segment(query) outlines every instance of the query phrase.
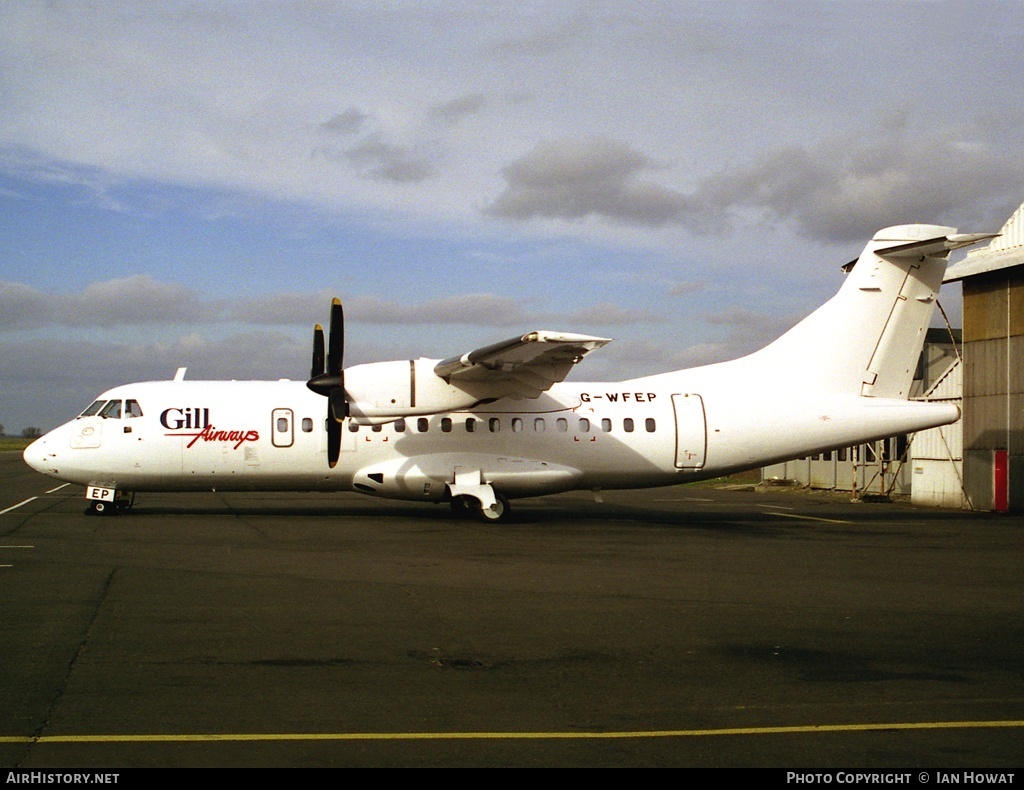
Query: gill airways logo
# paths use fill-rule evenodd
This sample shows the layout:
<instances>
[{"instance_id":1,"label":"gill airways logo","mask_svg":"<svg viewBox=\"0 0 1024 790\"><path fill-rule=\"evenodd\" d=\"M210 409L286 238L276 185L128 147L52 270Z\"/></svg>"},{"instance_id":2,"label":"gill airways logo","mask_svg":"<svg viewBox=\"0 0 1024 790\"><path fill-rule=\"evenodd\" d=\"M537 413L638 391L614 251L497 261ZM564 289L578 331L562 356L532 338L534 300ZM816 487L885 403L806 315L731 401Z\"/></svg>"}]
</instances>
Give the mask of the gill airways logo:
<instances>
[{"instance_id":1,"label":"gill airways logo","mask_svg":"<svg viewBox=\"0 0 1024 790\"><path fill-rule=\"evenodd\" d=\"M243 443L259 441L259 433L255 430L220 430L210 423L209 408L203 407L167 408L160 414L160 423L169 430L174 432L165 434L166 436L193 437L186 445L186 449L192 448L197 442L233 442L233 449L238 449Z\"/></svg>"}]
</instances>

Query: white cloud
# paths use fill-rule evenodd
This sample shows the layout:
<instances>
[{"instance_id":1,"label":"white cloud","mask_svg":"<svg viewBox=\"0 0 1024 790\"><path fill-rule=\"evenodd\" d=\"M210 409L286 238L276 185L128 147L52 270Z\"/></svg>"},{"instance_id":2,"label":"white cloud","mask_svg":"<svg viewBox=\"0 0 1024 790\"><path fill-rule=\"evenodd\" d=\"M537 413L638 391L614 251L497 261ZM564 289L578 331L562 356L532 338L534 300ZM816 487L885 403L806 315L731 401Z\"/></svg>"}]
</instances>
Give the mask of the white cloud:
<instances>
[{"instance_id":1,"label":"white cloud","mask_svg":"<svg viewBox=\"0 0 1024 790\"><path fill-rule=\"evenodd\" d=\"M73 327L116 327L169 324L185 324L215 319L215 304L201 302L195 292L179 284L161 282L145 275L134 276L89 284L81 292L74 294L49 294L22 283L0 282L0 331L37 328L55 325Z\"/></svg>"},{"instance_id":2,"label":"white cloud","mask_svg":"<svg viewBox=\"0 0 1024 790\"><path fill-rule=\"evenodd\" d=\"M752 162L729 166L705 177L688 193L667 187L648 176L667 169L625 143L605 139L563 140L541 144L503 169L507 187L485 211L497 217L516 220L539 218L575 220L596 216L618 223L643 226L679 225L698 235L717 235L730 228L733 218L751 210L760 213L762 222L787 222L802 236L834 244L868 238L881 226L910 222L990 222L1013 209L1024 183L1024 160L983 142L978 127L957 126L918 131L901 124L872 132L827 139L810 146L793 145L765 151Z\"/></svg>"},{"instance_id":3,"label":"white cloud","mask_svg":"<svg viewBox=\"0 0 1024 790\"><path fill-rule=\"evenodd\" d=\"M54 312L54 306L41 291L27 285L10 282L0 282L0 330L23 329L31 329L51 323Z\"/></svg>"},{"instance_id":4,"label":"white cloud","mask_svg":"<svg viewBox=\"0 0 1024 790\"><path fill-rule=\"evenodd\" d=\"M489 103L485 94L476 92L434 105L427 110L427 117L448 125L455 124L464 117L477 114Z\"/></svg>"},{"instance_id":5,"label":"white cloud","mask_svg":"<svg viewBox=\"0 0 1024 790\"><path fill-rule=\"evenodd\" d=\"M53 294L19 283L0 281L0 332L53 327L96 327L108 329L147 326L185 326L231 324L254 326L288 326L311 327L316 323L327 324L332 293L328 290L306 293L274 293L241 300L204 299L199 293L180 284L161 282L143 274L89 284L76 294ZM568 314L536 310L533 299L505 297L486 292L442 297L415 303L404 303L376 296L354 295L342 300L346 322L375 326L451 325L520 328L555 321L560 325L566 322L606 326L655 322L663 320L649 312L607 303L595 304Z\"/></svg>"},{"instance_id":6,"label":"white cloud","mask_svg":"<svg viewBox=\"0 0 1024 790\"><path fill-rule=\"evenodd\" d=\"M364 124L369 116L355 108L349 108L344 111L334 116L320 125L320 129L325 132L331 134L349 135L357 133L363 129Z\"/></svg>"},{"instance_id":7,"label":"white cloud","mask_svg":"<svg viewBox=\"0 0 1024 790\"><path fill-rule=\"evenodd\" d=\"M677 220L688 207L686 196L640 177L645 173L661 169L653 160L624 143L602 138L589 138L581 140L566 139L542 143L529 153L503 169L507 187L485 211L490 214L503 218L520 220L541 217L575 220L591 216L597 216L624 223L656 226Z\"/></svg>"},{"instance_id":8,"label":"white cloud","mask_svg":"<svg viewBox=\"0 0 1024 790\"><path fill-rule=\"evenodd\" d=\"M27 154L52 171L63 168L77 179L92 173L96 199L119 206L111 185L140 180L222 189L311 203L342 211L393 211L440 223L546 218L579 231L600 224L630 245L629 227L712 235L727 229L720 212L760 211L766 220L788 222L804 236L836 241L872 231L899 210L950 213L996 203L1004 210L1019 196L1021 130L1013 19L998 2L978 7L978 43L968 59L946 51L948 19L930 4L900 4L908 42L897 48L876 36L890 20L889 8L870 4L807 14L784 5L680 3L592 9L552 2L540 9L484 6L357 4L193 4L171 0L157 7L115 2L88 5L33 2L6 4L0 12L0 72L3 76L0 151ZM884 137L893 119L905 119L903 132ZM933 41L927 59L914 47Z\"/></svg>"},{"instance_id":9,"label":"white cloud","mask_svg":"<svg viewBox=\"0 0 1024 790\"><path fill-rule=\"evenodd\" d=\"M808 146L791 146L767 151L753 163L721 171L701 181L692 198L710 212L749 208L763 211L769 219L791 222L802 236L840 242L867 238L881 226L911 222L989 222L1008 213L1007 201L1019 201L1024 180L1024 160L985 143L977 128L962 126L919 131L903 125L869 134L849 135Z\"/></svg>"}]
</instances>

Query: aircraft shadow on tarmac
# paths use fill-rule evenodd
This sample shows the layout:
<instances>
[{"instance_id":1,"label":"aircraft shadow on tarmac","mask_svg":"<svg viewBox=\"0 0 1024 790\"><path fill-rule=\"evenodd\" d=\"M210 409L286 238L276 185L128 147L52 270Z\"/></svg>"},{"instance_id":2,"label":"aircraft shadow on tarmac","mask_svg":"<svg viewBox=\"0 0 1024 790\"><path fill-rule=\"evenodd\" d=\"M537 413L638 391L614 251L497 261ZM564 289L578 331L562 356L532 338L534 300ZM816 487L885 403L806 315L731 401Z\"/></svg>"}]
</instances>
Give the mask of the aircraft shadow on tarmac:
<instances>
[{"instance_id":1,"label":"aircraft shadow on tarmac","mask_svg":"<svg viewBox=\"0 0 1024 790\"><path fill-rule=\"evenodd\" d=\"M570 501L548 498L533 500L520 500L508 519L500 524L481 523L469 515L455 516L447 505L404 504L389 502L367 506L350 502L306 504L293 503L277 505L264 502L241 505L225 501L218 505L182 506L159 503L137 505L116 519L143 519L169 516L190 517L261 517L302 519L315 518L337 518L340 526L347 519L410 519L437 522L453 522L499 532L513 531L517 526L551 525L556 526L633 522L639 526L763 535L813 532L820 535L838 532L849 535L857 524L868 534L881 530L892 537L902 520L938 522L1000 519L992 514L914 508L903 506L821 502L803 503L796 507L777 506L770 503L737 501L734 508L721 501L714 510L683 500L673 507L606 502L601 503L577 499Z\"/></svg>"}]
</instances>

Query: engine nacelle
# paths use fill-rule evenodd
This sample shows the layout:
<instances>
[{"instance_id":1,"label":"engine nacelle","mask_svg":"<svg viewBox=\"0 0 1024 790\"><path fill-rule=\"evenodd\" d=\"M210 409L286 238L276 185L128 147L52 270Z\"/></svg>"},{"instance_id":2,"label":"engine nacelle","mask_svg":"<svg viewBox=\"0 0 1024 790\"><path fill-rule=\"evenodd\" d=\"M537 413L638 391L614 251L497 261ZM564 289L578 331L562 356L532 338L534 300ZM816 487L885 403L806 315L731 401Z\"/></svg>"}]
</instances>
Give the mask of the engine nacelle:
<instances>
[{"instance_id":1,"label":"engine nacelle","mask_svg":"<svg viewBox=\"0 0 1024 790\"><path fill-rule=\"evenodd\" d=\"M427 415L468 409L480 402L480 396L448 384L433 372L438 360L421 358L416 360L407 360L362 364L345 369L344 376L350 417L358 422L377 423L390 421L401 417Z\"/></svg>"}]
</instances>

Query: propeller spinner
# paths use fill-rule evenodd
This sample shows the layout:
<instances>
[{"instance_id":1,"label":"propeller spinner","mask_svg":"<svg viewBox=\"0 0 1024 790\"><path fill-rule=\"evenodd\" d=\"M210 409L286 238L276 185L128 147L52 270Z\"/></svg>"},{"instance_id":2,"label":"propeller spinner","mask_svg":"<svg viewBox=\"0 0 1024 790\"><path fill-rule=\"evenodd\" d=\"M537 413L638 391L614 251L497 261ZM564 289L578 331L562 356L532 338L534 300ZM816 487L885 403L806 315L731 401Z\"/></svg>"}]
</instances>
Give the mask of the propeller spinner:
<instances>
[{"instance_id":1,"label":"propeller spinner","mask_svg":"<svg viewBox=\"0 0 1024 790\"><path fill-rule=\"evenodd\" d=\"M340 452L341 436L341 422L349 415L349 408L344 386L343 352L344 342L344 317L340 299L334 298L332 303L329 330L327 338L325 359L325 342L323 328L320 324L315 325L311 373L311 377L307 383L309 389L328 398L328 457L329 465L332 469L337 463Z\"/></svg>"}]
</instances>

